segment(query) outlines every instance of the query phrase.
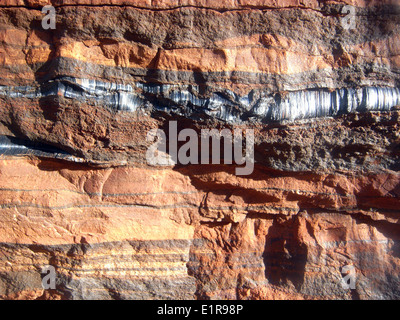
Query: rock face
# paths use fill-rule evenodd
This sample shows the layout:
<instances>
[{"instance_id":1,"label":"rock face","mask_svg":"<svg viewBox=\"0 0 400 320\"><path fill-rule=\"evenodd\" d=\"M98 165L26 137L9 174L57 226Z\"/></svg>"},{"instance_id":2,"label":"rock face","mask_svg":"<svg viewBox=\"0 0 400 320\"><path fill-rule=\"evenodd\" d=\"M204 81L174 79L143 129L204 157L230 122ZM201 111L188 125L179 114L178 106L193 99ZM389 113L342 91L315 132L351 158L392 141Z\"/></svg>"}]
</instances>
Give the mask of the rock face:
<instances>
[{"instance_id":1,"label":"rock face","mask_svg":"<svg viewBox=\"0 0 400 320\"><path fill-rule=\"evenodd\" d=\"M398 0L377 1L251 0L198 1L102 0L4 0L0 8L0 296L1 299L400 299L400 121L400 4ZM167 152L172 156L170 123L176 123L178 132L189 128L199 137L203 129L240 130L247 133L239 145L253 143L251 173L243 175L237 174L238 163L228 163L222 148L217 163L199 161L203 149L196 145L196 159L188 163L169 162L165 165L149 163L148 152L153 142L148 134L157 128L166 133ZM55 7L55 28L43 29L44 5ZM55 287L45 288L44 266L55 267ZM353 18L351 29L345 22ZM187 140L179 139L179 148Z\"/></svg>"}]
</instances>

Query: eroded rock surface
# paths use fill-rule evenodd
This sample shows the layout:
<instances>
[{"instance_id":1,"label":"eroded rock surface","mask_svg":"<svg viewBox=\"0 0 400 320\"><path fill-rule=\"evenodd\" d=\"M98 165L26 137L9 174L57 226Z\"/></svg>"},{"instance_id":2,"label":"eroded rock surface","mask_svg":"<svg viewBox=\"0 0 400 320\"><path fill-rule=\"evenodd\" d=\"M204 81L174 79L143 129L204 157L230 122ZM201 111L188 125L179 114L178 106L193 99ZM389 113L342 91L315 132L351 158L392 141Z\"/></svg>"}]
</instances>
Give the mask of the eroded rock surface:
<instances>
[{"instance_id":1,"label":"eroded rock surface","mask_svg":"<svg viewBox=\"0 0 400 320\"><path fill-rule=\"evenodd\" d=\"M399 206L400 190L400 108L400 1L301 1L243 0L239 1L53 0L5 0L0 7L0 295L1 299L400 299L400 246ZM233 164L149 165L145 155L151 143L146 138L150 129L168 130L169 121L177 121L179 129L254 129L254 171L249 175L237 175ZM56 29L42 29L42 6L50 4L56 8ZM47 265L56 267L56 289L43 289L41 269ZM356 30L347 30L342 23L345 4L354 7ZM355 271L355 287L344 289L342 267L349 266Z\"/></svg>"}]
</instances>

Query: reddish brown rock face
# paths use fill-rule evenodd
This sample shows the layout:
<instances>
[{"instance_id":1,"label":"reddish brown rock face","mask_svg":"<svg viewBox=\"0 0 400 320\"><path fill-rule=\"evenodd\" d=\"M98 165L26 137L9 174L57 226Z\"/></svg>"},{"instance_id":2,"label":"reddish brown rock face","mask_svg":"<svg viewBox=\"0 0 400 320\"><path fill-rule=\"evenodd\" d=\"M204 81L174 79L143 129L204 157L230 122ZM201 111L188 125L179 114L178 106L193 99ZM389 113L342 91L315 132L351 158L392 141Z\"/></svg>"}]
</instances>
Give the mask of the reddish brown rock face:
<instances>
[{"instance_id":1,"label":"reddish brown rock face","mask_svg":"<svg viewBox=\"0 0 400 320\"><path fill-rule=\"evenodd\" d=\"M0 299L400 299L400 246L399 208L400 202L400 134L399 130L400 78L400 4L397 0L379 1L250 1L42 0L6 0L0 9ZM146 155L152 143L147 136L152 129L164 130L168 143L174 139L168 129L171 122L177 120L177 130L192 129L198 137L202 129L251 129L254 134L254 168L248 175L237 175L236 165L226 163L221 153L220 164L177 163L166 166L150 164ZM55 6L55 29L43 29L41 8L46 5ZM354 9L355 29L347 30L343 23L343 5ZM45 288L42 267L55 267L55 288Z\"/></svg>"}]
</instances>

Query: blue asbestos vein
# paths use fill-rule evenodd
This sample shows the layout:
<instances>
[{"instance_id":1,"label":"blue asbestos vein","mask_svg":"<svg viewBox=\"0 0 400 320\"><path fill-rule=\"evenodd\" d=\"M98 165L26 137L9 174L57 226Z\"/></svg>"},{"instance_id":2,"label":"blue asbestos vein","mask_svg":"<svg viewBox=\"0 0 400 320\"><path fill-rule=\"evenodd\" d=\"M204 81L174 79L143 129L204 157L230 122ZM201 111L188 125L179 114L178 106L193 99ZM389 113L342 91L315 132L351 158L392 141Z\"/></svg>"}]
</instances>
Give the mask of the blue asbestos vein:
<instances>
[{"instance_id":1,"label":"blue asbestos vein","mask_svg":"<svg viewBox=\"0 0 400 320\"><path fill-rule=\"evenodd\" d=\"M39 87L12 87L0 86L0 95L12 98L28 98L32 99L55 96L62 96L66 98L102 106L106 106L118 111L156 110L196 119L200 117L209 117L230 123L244 123L248 120L267 122L291 121L303 119L332 116L349 113L371 111L388 111L395 106L400 105L400 88L381 87L343 88L331 91L326 89L315 89L272 94L267 94L261 90L252 90L246 95L241 96L229 90L223 90L212 93L206 97L199 94L199 88L192 85L151 84L144 83L120 84L93 80L64 77L59 79L50 81Z\"/></svg>"}]
</instances>

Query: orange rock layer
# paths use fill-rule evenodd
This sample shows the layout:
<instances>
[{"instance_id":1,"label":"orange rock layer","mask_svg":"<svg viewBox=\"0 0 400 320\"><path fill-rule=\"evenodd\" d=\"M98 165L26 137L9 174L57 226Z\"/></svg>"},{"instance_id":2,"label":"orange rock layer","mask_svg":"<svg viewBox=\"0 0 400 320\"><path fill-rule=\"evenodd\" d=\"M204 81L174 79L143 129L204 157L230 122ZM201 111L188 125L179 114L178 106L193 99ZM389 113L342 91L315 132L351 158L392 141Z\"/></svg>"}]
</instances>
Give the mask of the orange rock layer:
<instances>
[{"instance_id":1,"label":"orange rock layer","mask_svg":"<svg viewBox=\"0 0 400 320\"><path fill-rule=\"evenodd\" d=\"M331 3L334 9L306 10L290 5L284 10L254 10L217 12L206 8L188 7L181 3L174 10L158 11L144 10L137 7L78 7L60 7L56 14L56 30L42 30L41 21L45 15L38 10L8 7L0 8L0 69L2 76L1 85L26 85L43 80L50 75L55 76L68 75L94 79L104 79L104 69L108 70L106 79L115 82L147 81L149 77L157 81L172 83L176 80L184 82L185 74L194 73L195 82L226 87L241 85L250 90L251 85L267 85L278 81L279 85L275 85L274 90L293 90L311 87L344 87L344 79L350 80L353 85L370 85L377 81L395 86L395 78L400 66L400 55L397 16L391 17L386 13L384 4L380 3L381 14L373 9L357 8L356 27L364 31L357 34L342 27L339 4ZM371 28L372 19L379 19L384 28ZM212 80L216 74L224 74L223 79ZM391 11L398 9L397 3L392 3ZM81 35L75 30L85 30ZM127 18L129 23L120 25ZM338 42L337 37L342 37L343 41Z\"/></svg>"},{"instance_id":2,"label":"orange rock layer","mask_svg":"<svg viewBox=\"0 0 400 320\"><path fill-rule=\"evenodd\" d=\"M143 8L158 9L164 9L189 6L198 7L204 7L228 10L246 8L280 8L291 7L310 8L315 9L321 7L321 4L342 3L354 6L373 6L385 4L398 4L397 0L351 0L339 1L329 0L325 1L311 0L302 1L298 0L223 0L218 2L210 0L171 0L167 1L161 0L4 0L4 6L20 6L39 7L47 5L59 6L78 5L89 5L93 6L108 5L116 5L131 6Z\"/></svg>"},{"instance_id":3,"label":"orange rock layer","mask_svg":"<svg viewBox=\"0 0 400 320\"><path fill-rule=\"evenodd\" d=\"M311 299L352 298L353 291L341 289L340 284L342 266L354 263L357 270L357 296L364 299L377 297L378 292L384 296L388 291L378 289L385 281L385 274L399 273L398 238L399 175L395 173L373 174L368 175L299 173L285 174L258 168L253 176L238 179L223 167L186 168L182 170L154 170L129 167L98 169L46 160L35 160L8 158L0 161L1 227L0 249L2 254L0 265L1 280L12 276L17 281L27 280L13 289L1 282L2 298L52 298L113 299L112 291L120 298L178 298L187 299L202 298L243 299L302 298ZM40 286L40 267L50 264L56 267L58 280L57 290L47 291ZM146 291L137 289L146 285ZM159 283L165 284L159 291Z\"/></svg>"}]
</instances>

